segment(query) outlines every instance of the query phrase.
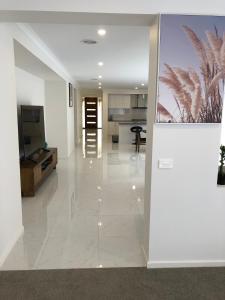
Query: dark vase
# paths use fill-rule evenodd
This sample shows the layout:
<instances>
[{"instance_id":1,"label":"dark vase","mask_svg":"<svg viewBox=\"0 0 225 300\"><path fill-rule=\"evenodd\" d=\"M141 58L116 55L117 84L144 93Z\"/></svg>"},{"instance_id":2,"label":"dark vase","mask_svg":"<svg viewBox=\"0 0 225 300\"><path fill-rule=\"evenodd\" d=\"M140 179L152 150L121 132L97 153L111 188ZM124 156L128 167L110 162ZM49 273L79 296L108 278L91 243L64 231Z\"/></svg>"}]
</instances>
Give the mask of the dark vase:
<instances>
[{"instance_id":1,"label":"dark vase","mask_svg":"<svg viewBox=\"0 0 225 300\"><path fill-rule=\"evenodd\" d=\"M220 166L218 172L217 184L220 185L225 185L225 174L223 166Z\"/></svg>"}]
</instances>

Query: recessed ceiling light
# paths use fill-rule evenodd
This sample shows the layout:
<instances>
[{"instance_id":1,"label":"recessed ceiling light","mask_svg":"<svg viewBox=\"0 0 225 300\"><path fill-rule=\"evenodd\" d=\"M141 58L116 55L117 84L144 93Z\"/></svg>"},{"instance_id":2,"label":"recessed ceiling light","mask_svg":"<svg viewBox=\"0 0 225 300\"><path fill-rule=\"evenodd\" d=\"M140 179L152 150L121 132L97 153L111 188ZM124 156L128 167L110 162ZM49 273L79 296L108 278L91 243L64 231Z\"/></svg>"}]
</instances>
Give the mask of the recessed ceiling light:
<instances>
[{"instance_id":1,"label":"recessed ceiling light","mask_svg":"<svg viewBox=\"0 0 225 300\"><path fill-rule=\"evenodd\" d=\"M98 78L101 79L102 77L102 75L99 75Z\"/></svg>"},{"instance_id":2,"label":"recessed ceiling light","mask_svg":"<svg viewBox=\"0 0 225 300\"><path fill-rule=\"evenodd\" d=\"M103 36L106 34L106 30L102 28L98 30L98 35Z\"/></svg>"},{"instance_id":3,"label":"recessed ceiling light","mask_svg":"<svg viewBox=\"0 0 225 300\"><path fill-rule=\"evenodd\" d=\"M101 82L98 83L101 87L102 83Z\"/></svg>"},{"instance_id":4,"label":"recessed ceiling light","mask_svg":"<svg viewBox=\"0 0 225 300\"><path fill-rule=\"evenodd\" d=\"M97 44L97 41L96 40L88 39L83 39L85 40L81 40L81 43L88 45L93 45Z\"/></svg>"},{"instance_id":5,"label":"recessed ceiling light","mask_svg":"<svg viewBox=\"0 0 225 300\"><path fill-rule=\"evenodd\" d=\"M138 87L135 87L135 90L138 90Z\"/></svg>"},{"instance_id":6,"label":"recessed ceiling light","mask_svg":"<svg viewBox=\"0 0 225 300\"><path fill-rule=\"evenodd\" d=\"M104 64L104 63L100 61L99 63L98 61L98 66L103 66Z\"/></svg>"},{"instance_id":7,"label":"recessed ceiling light","mask_svg":"<svg viewBox=\"0 0 225 300\"><path fill-rule=\"evenodd\" d=\"M144 86L146 84L142 83L141 82L141 86Z\"/></svg>"},{"instance_id":8,"label":"recessed ceiling light","mask_svg":"<svg viewBox=\"0 0 225 300\"><path fill-rule=\"evenodd\" d=\"M103 87L100 86L97 88L101 89Z\"/></svg>"}]
</instances>

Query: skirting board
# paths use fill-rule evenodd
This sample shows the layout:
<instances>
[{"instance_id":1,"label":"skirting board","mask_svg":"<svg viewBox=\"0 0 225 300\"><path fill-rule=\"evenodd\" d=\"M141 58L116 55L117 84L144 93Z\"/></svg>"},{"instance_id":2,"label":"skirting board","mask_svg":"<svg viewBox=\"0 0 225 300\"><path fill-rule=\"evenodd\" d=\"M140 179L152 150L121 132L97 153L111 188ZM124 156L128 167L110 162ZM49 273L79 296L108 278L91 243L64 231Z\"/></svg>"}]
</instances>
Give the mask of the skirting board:
<instances>
[{"instance_id":1,"label":"skirting board","mask_svg":"<svg viewBox=\"0 0 225 300\"><path fill-rule=\"evenodd\" d=\"M24 232L24 228L22 225L21 227L16 233L9 243L5 249L5 250L1 256L0 257L0 267L2 266L7 257L18 240Z\"/></svg>"},{"instance_id":2,"label":"skirting board","mask_svg":"<svg viewBox=\"0 0 225 300\"><path fill-rule=\"evenodd\" d=\"M151 261L153 262L148 261L147 266L147 268L151 269L156 268L185 268L204 267L225 267L225 260L216 260L212 261L208 260L191 260L189 261Z\"/></svg>"}]
</instances>

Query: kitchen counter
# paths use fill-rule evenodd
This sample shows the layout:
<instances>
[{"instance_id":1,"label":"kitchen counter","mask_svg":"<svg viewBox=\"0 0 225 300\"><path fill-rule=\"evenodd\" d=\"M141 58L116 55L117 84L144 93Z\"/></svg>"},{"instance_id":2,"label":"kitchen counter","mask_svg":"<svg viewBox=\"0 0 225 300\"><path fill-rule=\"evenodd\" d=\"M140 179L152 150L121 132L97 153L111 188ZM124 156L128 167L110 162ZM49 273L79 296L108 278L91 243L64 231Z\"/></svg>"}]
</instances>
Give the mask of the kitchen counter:
<instances>
[{"instance_id":1,"label":"kitchen counter","mask_svg":"<svg viewBox=\"0 0 225 300\"><path fill-rule=\"evenodd\" d=\"M129 124L133 125L138 124L143 125L141 124L146 125L147 122L145 121L141 121L137 120L139 121L119 121L118 123L122 125L125 124Z\"/></svg>"}]
</instances>

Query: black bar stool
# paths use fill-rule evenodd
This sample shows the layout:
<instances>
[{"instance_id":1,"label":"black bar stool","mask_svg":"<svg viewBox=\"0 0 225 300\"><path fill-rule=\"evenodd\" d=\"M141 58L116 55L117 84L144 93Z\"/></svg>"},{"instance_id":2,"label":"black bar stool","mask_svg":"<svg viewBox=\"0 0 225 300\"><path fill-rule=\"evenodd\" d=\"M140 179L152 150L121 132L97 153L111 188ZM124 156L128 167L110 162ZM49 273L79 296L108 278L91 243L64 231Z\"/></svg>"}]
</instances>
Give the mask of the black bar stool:
<instances>
[{"instance_id":1,"label":"black bar stool","mask_svg":"<svg viewBox=\"0 0 225 300\"><path fill-rule=\"evenodd\" d=\"M136 152L139 152L140 148L141 141L141 137L140 133L144 130L143 129L141 126L134 126L130 128L131 132L135 133L135 140L133 144L136 145Z\"/></svg>"}]
</instances>

